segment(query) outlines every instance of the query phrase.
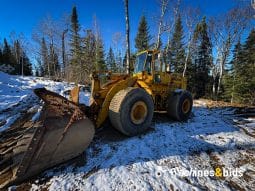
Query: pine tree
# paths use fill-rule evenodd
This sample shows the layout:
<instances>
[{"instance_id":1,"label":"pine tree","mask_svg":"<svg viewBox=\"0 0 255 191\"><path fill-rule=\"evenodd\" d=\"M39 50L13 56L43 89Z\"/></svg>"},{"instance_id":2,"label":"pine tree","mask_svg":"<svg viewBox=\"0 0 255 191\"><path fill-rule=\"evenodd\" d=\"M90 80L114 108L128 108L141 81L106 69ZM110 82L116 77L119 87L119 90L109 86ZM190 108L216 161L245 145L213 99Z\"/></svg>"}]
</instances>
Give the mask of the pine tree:
<instances>
[{"instance_id":1,"label":"pine tree","mask_svg":"<svg viewBox=\"0 0 255 191\"><path fill-rule=\"evenodd\" d=\"M186 75L185 75L187 79L187 88L192 94L196 95L197 87L196 69L194 62L192 62L192 56L189 56L187 62L187 64Z\"/></svg>"},{"instance_id":2,"label":"pine tree","mask_svg":"<svg viewBox=\"0 0 255 191\"><path fill-rule=\"evenodd\" d=\"M3 64L3 55L1 47L0 50L0 65Z\"/></svg>"},{"instance_id":3,"label":"pine tree","mask_svg":"<svg viewBox=\"0 0 255 191\"><path fill-rule=\"evenodd\" d=\"M24 51L23 52L21 57L23 64L23 72L25 76L33 75L32 74L32 65L29 59Z\"/></svg>"},{"instance_id":4,"label":"pine tree","mask_svg":"<svg viewBox=\"0 0 255 191\"><path fill-rule=\"evenodd\" d=\"M228 68L229 68L223 80L224 93L224 97L227 101L231 101L233 103L243 103L253 105L255 105L255 74L254 76L255 70L255 46L254 48L255 40L255 30L253 29L250 33L244 45L241 44L240 41L235 45L233 52L233 58L229 64Z\"/></svg>"},{"instance_id":5,"label":"pine tree","mask_svg":"<svg viewBox=\"0 0 255 191\"><path fill-rule=\"evenodd\" d=\"M98 38L96 42L96 58L95 69L98 71L103 71L107 69L104 57L105 57L104 48L103 43L101 38Z\"/></svg>"},{"instance_id":6,"label":"pine tree","mask_svg":"<svg viewBox=\"0 0 255 191\"><path fill-rule=\"evenodd\" d=\"M149 34L149 29L145 16L143 15L140 20L140 21L137 34L135 40L135 46L138 52L148 49L149 49L149 42L151 38Z\"/></svg>"},{"instance_id":7,"label":"pine tree","mask_svg":"<svg viewBox=\"0 0 255 191\"><path fill-rule=\"evenodd\" d=\"M75 55L81 53L79 52L80 50L80 34L79 36L80 27L79 23L78 18L76 7L75 5L72 10L71 21L71 44L70 42L71 48L71 53L72 53L74 57Z\"/></svg>"},{"instance_id":8,"label":"pine tree","mask_svg":"<svg viewBox=\"0 0 255 191\"><path fill-rule=\"evenodd\" d=\"M3 62L7 64L8 63L10 62L11 50L9 45L6 39L4 37L4 41L3 54Z\"/></svg>"},{"instance_id":9,"label":"pine tree","mask_svg":"<svg viewBox=\"0 0 255 191\"><path fill-rule=\"evenodd\" d=\"M22 50L21 46L19 42L19 40L16 40L14 43L14 53L16 61L16 62L15 66L16 65L15 69L17 74L22 75L24 75L23 70L23 66L21 62Z\"/></svg>"},{"instance_id":10,"label":"pine tree","mask_svg":"<svg viewBox=\"0 0 255 191\"><path fill-rule=\"evenodd\" d=\"M183 28L180 14L179 14L174 27L174 31L173 36L171 42L170 52L171 56L170 61L171 59L171 64L173 68L174 72L181 73L183 72L184 65L185 59L185 51L183 45Z\"/></svg>"},{"instance_id":11,"label":"pine tree","mask_svg":"<svg viewBox=\"0 0 255 191\"><path fill-rule=\"evenodd\" d=\"M212 45L208 36L207 30L207 26L205 16L200 23L198 23L195 29L193 38L194 42L194 46L193 59L196 75L195 73L195 93L197 98L205 96L207 92L207 89L209 89L209 85L210 79L209 75L210 67L212 63Z\"/></svg>"},{"instance_id":12,"label":"pine tree","mask_svg":"<svg viewBox=\"0 0 255 191\"><path fill-rule=\"evenodd\" d=\"M83 40L83 58L82 71L84 72L83 76L84 76L83 82L84 81L87 83L89 83L89 74L92 73L93 69L94 71L95 69L94 63L96 62L96 40L95 36L91 30L86 30L86 35Z\"/></svg>"},{"instance_id":13,"label":"pine tree","mask_svg":"<svg viewBox=\"0 0 255 191\"><path fill-rule=\"evenodd\" d=\"M117 68L115 58L114 53L111 47L110 46L109 51L107 55L106 61L107 65L107 68L113 72L117 72Z\"/></svg>"},{"instance_id":14,"label":"pine tree","mask_svg":"<svg viewBox=\"0 0 255 191\"><path fill-rule=\"evenodd\" d=\"M255 105L255 58L255 29L253 29L250 33L243 47L243 65L240 69L242 70L240 71L239 71L242 78L242 83L238 91L239 94L242 95L242 102L244 103L248 103L252 105Z\"/></svg>"},{"instance_id":15,"label":"pine tree","mask_svg":"<svg viewBox=\"0 0 255 191\"><path fill-rule=\"evenodd\" d=\"M237 90L239 89L242 83L242 79L241 78L242 74L240 73L243 69L242 70L243 64L243 48L239 40L237 44L235 46L233 50L233 58L229 64L228 65L226 72L224 76L223 83L224 94L223 97L225 100L226 101L231 101L231 103L237 102L241 102L241 95L239 95Z\"/></svg>"},{"instance_id":16,"label":"pine tree","mask_svg":"<svg viewBox=\"0 0 255 191\"><path fill-rule=\"evenodd\" d=\"M80 28L77 11L75 5L72 10L71 21L71 33L70 46L71 58L70 62L71 66L71 75L72 77L76 82L81 81L82 73L81 75L82 56L81 43L81 39L79 34Z\"/></svg>"},{"instance_id":17,"label":"pine tree","mask_svg":"<svg viewBox=\"0 0 255 191\"><path fill-rule=\"evenodd\" d=\"M4 44L2 56L2 62L4 66L2 67L6 68L2 70L10 74L17 74L17 72L15 58L12 52L11 48L8 43L6 39L4 37Z\"/></svg>"}]
</instances>

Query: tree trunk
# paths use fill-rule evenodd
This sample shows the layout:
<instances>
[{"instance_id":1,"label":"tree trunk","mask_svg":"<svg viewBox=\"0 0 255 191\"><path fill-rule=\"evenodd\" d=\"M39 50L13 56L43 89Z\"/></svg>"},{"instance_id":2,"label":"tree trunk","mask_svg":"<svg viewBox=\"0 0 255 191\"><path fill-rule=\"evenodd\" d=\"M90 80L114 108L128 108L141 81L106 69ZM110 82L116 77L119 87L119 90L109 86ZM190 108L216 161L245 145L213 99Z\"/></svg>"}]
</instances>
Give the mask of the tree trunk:
<instances>
[{"instance_id":1,"label":"tree trunk","mask_svg":"<svg viewBox=\"0 0 255 191\"><path fill-rule=\"evenodd\" d=\"M187 64L190 53L191 43L191 35L190 33L189 38L188 51L186 56L185 61L183 73L183 77L185 77L185 75L187 68Z\"/></svg>"},{"instance_id":2,"label":"tree trunk","mask_svg":"<svg viewBox=\"0 0 255 191\"><path fill-rule=\"evenodd\" d=\"M63 69L63 76L65 76L66 66L66 62L65 47L65 34L69 31L67 29L63 31L62 36L62 55Z\"/></svg>"},{"instance_id":3,"label":"tree trunk","mask_svg":"<svg viewBox=\"0 0 255 191\"><path fill-rule=\"evenodd\" d=\"M160 38L162 31L162 18L160 18L159 26L157 38L156 47L157 51L159 48L160 42ZM162 16L162 15L161 14L161 16Z\"/></svg>"},{"instance_id":4,"label":"tree trunk","mask_svg":"<svg viewBox=\"0 0 255 191\"><path fill-rule=\"evenodd\" d=\"M235 84L235 74L234 72L234 77L233 82L231 96L231 104L235 103L234 102L234 98Z\"/></svg>"},{"instance_id":5,"label":"tree trunk","mask_svg":"<svg viewBox=\"0 0 255 191\"><path fill-rule=\"evenodd\" d=\"M53 74L52 72L53 76L56 76L55 64L54 59L54 42L52 37L51 42L51 47L50 45L51 49L50 52L51 50L51 67L53 67Z\"/></svg>"},{"instance_id":6,"label":"tree trunk","mask_svg":"<svg viewBox=\"0 0 255 191\"><path fill-rule=\"evenodd\" d=\"M126 53L126 71L128 75L130 72L130 44L129 33L130 29L129 22L129 13L128 0L125 0L125 12L126 28L126 50L127 48Z\"/></svg>"},{"instance_id":7,"label":"tree trunk","mask_svg":"<svg viewBox=\"0 0 255 191\"><path fill-rule=\"evenodd\" d=\"M216 95L214 94L216 94L215 90L216 92L215 82L216 84L216 79L214 77L213 82L213 88L212 89L213 93L213 97L214 99Z\"/></svg>"},{"instance_id":8,"label":"tree trunk","mask_svg":"<svg viewBox=\"0 0 255 191\"><path fill-rule=\"evenodd\" d=\"M22 55L21 60L21 75L24 76L24 57Z\"/></svg>"},{"instance_id":9,"label":"tree trunk","mask_svg":"<svg viewBox=\"0 0 255 191\"><path fill-rule=\"evenodd\" d=\"M222 59L220 63L220 71L219 75L218 84L216 96L216 100L218 100L218 97L220 90L222 80L224 67L225 65L228 54L228 49L225 49L224 53L223 51Z\"/></svg>"},{"instance_id":10,"label":"tree trunk","mask_svg":"<svg viewBox=\"0 0 255 191\"><path fill-rule=\"evenodd\" d=\"M159 23L158 33L157 38L156 47L157 51L159 49L160 41L160 37L162 33L162 29L164 14L165 16L166 9L168 2L168 0L162 0L161 3L161 13Z\"/></svg>"}]
</instances>

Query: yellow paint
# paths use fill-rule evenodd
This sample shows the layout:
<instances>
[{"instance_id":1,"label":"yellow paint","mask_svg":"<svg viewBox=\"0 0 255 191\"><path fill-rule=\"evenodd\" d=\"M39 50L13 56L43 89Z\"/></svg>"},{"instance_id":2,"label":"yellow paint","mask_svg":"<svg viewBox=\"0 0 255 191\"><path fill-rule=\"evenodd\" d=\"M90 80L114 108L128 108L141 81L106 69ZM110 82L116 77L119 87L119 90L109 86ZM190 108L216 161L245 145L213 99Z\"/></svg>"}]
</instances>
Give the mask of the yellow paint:
<instances>
[{"instance_id":1,"label":"yellow paint","mask_svg":"<svg viewBox=\"0 0 255 191\"><path fill-rule=\"evenodd\" d=\"M148 94L152 96L154 102L154 106L155 110L160 111L166 111L166 101L170 93L176 89L186 89L187 84L187 80L180 74L170 73L163 70L164 66L166 70L165 64L160 63L160 70L154 71L156 54L160 52L156 50L151 51L147 50L142 52L138 53L138 55L148 52L152 55L151 72L149 73L145 71L134 74L126 75L128 74L111 74L109 71L109 82L101 86L100 81L98 77L98 73L95 72L91 75L92 79L92 92L91 94L92 98L92 102L90 107L92 115L96 117L94 120L96 127L100 127L108 116L109 108L110 103L112 99L119 91L128 87L139 87L144 89Z\"/></svg>"},{"instance_id":2,"label":"yellow paint","mask_svg":"<svg viewBox=\"0 0 255 191\"><path fill-rule=\"evenodd\" d=\"M99 112L97 118L96 123L96 127L100 127L107 117L108 115L110 103L115 94L117 94L119 91L128 87L132 87L135 83L137 79L136 77L130 77L128 78L120 81L113 85L109 90L106 96Z\"/></svg>"}]
</instances>

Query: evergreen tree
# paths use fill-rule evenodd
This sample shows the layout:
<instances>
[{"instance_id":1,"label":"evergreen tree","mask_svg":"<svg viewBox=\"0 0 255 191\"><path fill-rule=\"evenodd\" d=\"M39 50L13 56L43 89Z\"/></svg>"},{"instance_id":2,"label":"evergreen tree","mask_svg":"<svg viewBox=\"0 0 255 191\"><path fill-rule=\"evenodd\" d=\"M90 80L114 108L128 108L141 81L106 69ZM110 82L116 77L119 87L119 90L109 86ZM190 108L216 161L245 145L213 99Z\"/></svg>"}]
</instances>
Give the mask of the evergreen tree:
<instances>
[{"instance_id":1,"label":"evergreen tree","mask_svg":"<svg viewBox=\"0 0 255 191\"><path fill-rule=\"evenodd\" d=\"M1 66L4 68L2 69L5 73L6 72L10 74L17 74L15 58L12 52L11 48L8 43L6 39L4 37L4 45L2 55L2 62L4 66Z\"/></svg>"},{"instance_id":2,"label":"evergreen tree","mask_svg":"<svg viewBox=\"0 0 255 191\"><path fill-rule=\"evenodd\" d=\"M255 29L253 29L250 33L243 47L243 53L240 57L242 62L242 67L238 67L237 72L240 76L241 80L241 84L239 88L237 88L238 94L242 96L242 101L243 103L247 103L253 105L255 105L255 56Z\"/></svg>"},{"instance_id":3,"label":"evergreen tree","mask_svg":"<svg viewBox=\"0 0 255 191\"><path fill-rule=\"evenodd\" d=\"M81 43L81 39L79 34L80 28L77 11L75 5L72 10L71 21L71 31L70 46L71 58L70 62L71 66L71 75L73 79L77 81L81 81L82 74L79 72L81 72L82 62L82 56Z\"/></svg>"},{"instance_id":4,"label":"evergreen tree","mask_svg":"<svg viewBox=\"0 0 255 191\"><path fill-rule=\"evenodd\" d=\"M113 72L117 72L117 68L115 58L114 53L111 47L110 47L109 51L107 55L106 61L108 69L112 71Z\"/></svg>"},{"instance_id":5,"label":"evergreen tree","mask_svg":"<svg viewBox=\"0 0 255 191\"><path fill-rule=\"evenodd\" d=\"M55 71L55 75L59 75L60 73L60 65L58 55L55 51L54 56L54 61Z\"/></svg>"},{"instance_id":6,"label":"evergreen tree","mask_svg":"<svg viewBox=\"0 0 255 191\"><path fill-rule=\"evenodd\" d=\"M16 65L15 69L16 71L14 72L20 75L22 75L25 74L21 72L23 71L22 65L23 66L21 62L22 50L21 46L19 42L19 40L16 40L14 43L14 49L13 47L14 51L15 58L16 60L16 64L14 65Z\"/></svg>"},{"instance_id":7,"label":"evergreen tree","mask_svg":"<svg viewBox=\"0 0 255 191\"><path fill-rule=\"evenodd\" d=\"M94 71L95 69L94 63L96 62L96 40L95 36L92 31L93 30L86 30L86 35L83 40L84 44L83 53L83 58L82 71L84 72L83 77L85 78L82 80L88 83L89 83L89 74L92 73L93 69Z\"/></svg>"},{"instance_id":8,"label":"evergreen tree","mask_svg":"<svg viewBox=\"0 0 255 191\"><path fill-rule=\"evenodd\" d=\"M70 42L71 48L71 52L74 57L75 55L81 53L79 52L80 50L80 34L79 36L80 27L79 23L78 18L76 7L75 5L72 10L71 21L71 44Z\"/></svg>"},{"instance_id":9,"label":"evergreen tree","mask_svg":"<svg viewBox=\"0 0 255 191\"><path fill-rule=\"evenodd\" d=\"M174 27L174 31L173 36L171 42L170 52L171 56L170 61L171 59L171 64L173 68L174 72L181 73L183 72L185 59L185 51L183 45L183 28L180 14L179 14Z\"/></svg>"},{"instance_id":10,"label":"evergreen tree","mask_svg":"<svg viewBox=\"0 0 255 191\"><path fill-rule=\"evenodd\" d=\"M149 49L149 42L151 38L149 34L149 29L145 16L143 15L140 20L140 21L137 34L135 40L135 46L138 52L148 49Z\"/></svg>"},{"instance_id":11,"label":"evergreen tree","mask_svg":"<svg viewBox=\"0 0 255 191\"><path fill-rule=\"evenodd\" d=\"M95 69L98 71L103 71L107 69L104 57L105 57L104 48L103 43L101 38L98 38L96 42L96 58Z\"/></svg>"},{"instance_id":12,"label":"evergreen tree","mask_svg":"<svg viewBox=\"0 0 255 191\"><path fill-rule=\"evenodd\" d=\"M23 64L23 74L26 76L32 75L32 65L29 59L24 51L23 52L21 58L22 60L21 61Z\"/></svg>"},{"instance_id":13,"label":"evergreen tree","mask_svg":"<svg viewBox=\"0 0 255 191\"><path fill-rule=\"evenodd\" d=\"M224 97L227 101L231 101L233 103L243 103L253 105L255 105L255 74L254 76L255 70L255 46L254 48L255 40L255 30L253 29L250 33L244 45L241 44L240 41L235 45L233 52L233 58L229 64L228 68L229 68L223 80L224 93Z\"/></svg>"},{"instance_id":14,"label":"evergreen tree","mask_svg":"<svg viewBox=\"0 0 255 191\"><path fill-rule=\"evenodd\" d=\"M188 57L187 66L186 72L187 84L187 88L190 92L196 96L197 86L196 69L194 62L192 62L192 56L190 56Z\"/></svg>"},{"instance_id":15,"label":"evergreen tree","mask_svg":"<svg viewBox=\"0 0 255 191\"><path fill-rule=\"evenodd\" d=\"M242 81L241 76L244 74L241 74L243 65L243 49L239 39L233 50L233 58L229 64L228 63L228 68L224 76L223 83L224 94L223 97L226 101L231 101L231 103L236 102L241 102L241 95L239 95L237 90L240 88L241 82Z\"/></svg>"},{"instance_id":16,"label":"evergreen tree","mask_svg":"<svg viewBox=\"0 0 255 191\"><path fill-rule=\"evenodd\" d=\"M0 66L3 62L3 55L1 47L0 50Z\"/></svg>"},{"instance_id":17,"label":"evergreen tree","mask_svg":"<svg viewBox=\"0 0 255 191\"><path fill-rule=\"evenodd\" d=\"M212 45L208 36L207 30L207 26L205 16L200 23L198 23L195 29L193 38L194 42L193 62L195 69L195 76L194 74L195 82L195 93L197 98L205 96L209 87L210 78L209 75L210 67L212 63Z\"/></svg>"},{"instance_id":18,"label":"evergreen tree","mask_svg":"<svg viewBox=\"0 0 255 191\"><path fill-rule=\"evenodd\" d=\"M3 62L7 64L8 63L10 63L11 51L10 47L6 39L4 37L4 41L3 54Z\"/></svg>"},{"instance_id":19,"label":"evergreen tree","mask_svg":"<svg viewBox=\"0 0 255 191\"><path fill-rule=\"evenodd\" d=\"M36 67L35 70L35 76L38 77L40 76L39 68Z\"/></svg>"}]
</instances>

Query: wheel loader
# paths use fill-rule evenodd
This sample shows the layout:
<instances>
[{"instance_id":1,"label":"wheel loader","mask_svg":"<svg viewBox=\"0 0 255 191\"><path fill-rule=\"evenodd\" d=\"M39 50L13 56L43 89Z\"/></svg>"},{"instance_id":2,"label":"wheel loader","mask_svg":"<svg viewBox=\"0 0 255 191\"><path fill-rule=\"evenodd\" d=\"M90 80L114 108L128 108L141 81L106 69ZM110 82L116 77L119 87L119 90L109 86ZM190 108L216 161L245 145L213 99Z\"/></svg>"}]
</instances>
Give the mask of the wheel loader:
<instances>
[{"instance_id":1,"label":"wheel loader","mask_svg":"<svg viewBox=\"0 0 255 191\"><path fill-rule=\"evenodd\" d=\"M35 89L33 92L45 102L38 121L34 122L32 126L28 127L24 125L17 131L8 132L8 130L2 135L0 145L0 183L2 188L11 184L18 183L49 168L73 158L83 153L93 139L96 129L102 127L105 121L109 119L113 127L122 133L127 136L134 136L145 132L150 127L154 112L164 112L170 117L180 121L185 121L189 118L192 108L193 103L191 94L186 90L186 79L178 74L170 73L167 65L162 60L159 51L153 50L146 50L137 55L134 66L134 70L132 74L117 74L109 72L105 75L107 78L107 83L101 84L99 71L91 73L91 89L90 106L79 104L79 86L76 87L71 90L69 100L53 92L48 91L44 88Z\"/></svg>"}]
</instances>

